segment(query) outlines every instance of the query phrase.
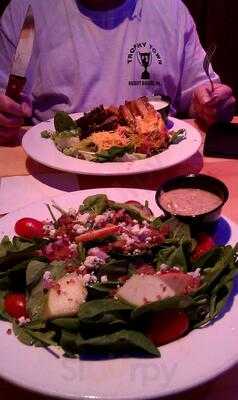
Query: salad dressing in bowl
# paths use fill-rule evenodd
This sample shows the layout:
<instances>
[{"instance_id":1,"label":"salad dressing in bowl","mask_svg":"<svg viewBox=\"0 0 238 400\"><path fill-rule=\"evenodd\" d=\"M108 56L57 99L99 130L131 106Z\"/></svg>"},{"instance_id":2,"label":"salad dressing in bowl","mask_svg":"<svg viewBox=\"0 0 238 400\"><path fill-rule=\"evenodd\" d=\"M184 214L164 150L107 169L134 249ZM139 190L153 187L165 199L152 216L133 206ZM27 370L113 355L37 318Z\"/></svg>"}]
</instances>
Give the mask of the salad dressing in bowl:
<instances>
[{"instance_id":1,"label":"salad dressing in bowl","mask_svg":"<svg viewBox=\"0 0 238 400\"><path fill-rule=\"evenodd\" d=\"M194 188L180 188L171 190L162 194L160 198L160 204L168 211L174 214L181 215L194 215L194 216L206 213L221 205L222 201L220 197L214 193L209 192L205 190Z\"/></svg>"},{"instance_id":2,"label":"salad dressing in bowl","mask_svg":"<svg viewBox=\"0 0 238 400\"><path fill-rule=\"evenodd\" d=\"M166 182L160 186L156 193L156 202L166 215L175 216L190 224L204 224L217 221L220 216L223 205L225 204L229 196L228 190L225 184L217 178L203 174L192 174L185 176L178 176Z\"/></svg>"}]
</instances>

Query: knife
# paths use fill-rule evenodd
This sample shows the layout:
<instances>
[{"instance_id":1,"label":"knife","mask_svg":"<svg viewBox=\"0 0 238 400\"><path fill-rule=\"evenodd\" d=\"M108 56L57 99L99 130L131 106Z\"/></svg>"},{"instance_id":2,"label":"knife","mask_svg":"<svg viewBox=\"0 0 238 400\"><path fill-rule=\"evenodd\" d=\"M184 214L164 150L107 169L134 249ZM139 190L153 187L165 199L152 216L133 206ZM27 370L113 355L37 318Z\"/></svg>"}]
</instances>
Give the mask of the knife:
<instances>
[{"instance_id":1,"label":"knife","mask_svg":"<svg viewBox=\"0 0 238 400\"><path fill-rule=\"evenodd\" d=\"M25 18L20 34L19 40L16 48L16 52L14 57L8 82L6 89L6 95L15 101L20 103L20 96L23 88L26 82L26 71L31 57L33 46L34 41L35 31L34 19L31 6L29 6L27 10Z\"/></svg>"}]
</instances>

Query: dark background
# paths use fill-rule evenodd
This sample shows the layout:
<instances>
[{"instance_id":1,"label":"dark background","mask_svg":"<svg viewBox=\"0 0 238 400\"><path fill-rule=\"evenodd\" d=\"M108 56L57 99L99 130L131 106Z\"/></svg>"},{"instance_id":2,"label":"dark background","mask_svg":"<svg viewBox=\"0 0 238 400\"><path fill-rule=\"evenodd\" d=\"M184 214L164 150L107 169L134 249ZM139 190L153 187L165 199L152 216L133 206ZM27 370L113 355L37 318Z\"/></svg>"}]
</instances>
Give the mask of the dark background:
<instances>
[{"instance_id":1,"label":"dark background","mask_svg":"<svg viewBox=\"0 0 238 400\"><path fill-rule=\"evenodd\" d=\"M189 9L195 20L201 41L204 48L206 49L213 43L217 43L217 50L213 62L214 70L220 75L222 82L228 84L233 88L236 98L238 98L238 29L237 25L238 17L238 0L183 0ZM0 16L9 1L10 0L0 0Z\"/></svg>"}]
</instances>

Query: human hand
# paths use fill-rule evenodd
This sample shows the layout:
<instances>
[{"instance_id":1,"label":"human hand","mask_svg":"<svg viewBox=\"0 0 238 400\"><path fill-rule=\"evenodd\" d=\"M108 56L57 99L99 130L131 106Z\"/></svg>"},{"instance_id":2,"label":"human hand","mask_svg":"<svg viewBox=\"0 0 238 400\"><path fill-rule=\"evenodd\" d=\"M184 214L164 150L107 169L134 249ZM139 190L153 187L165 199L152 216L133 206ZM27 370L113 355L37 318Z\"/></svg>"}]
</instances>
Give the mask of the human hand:
<instances>
[{"instance_id":1,"label":"human hand","mask_svg":"<svg viewBox=\"0 0 238 400\"><path fill-rule=\"evenodd\" d=\"M193 97L190 109L192 115L202 120L209 125L210 125L216 122L227 122L231 121L234 115L235 111L235 107L236 101L233 95L231 87L218 83L214 83L214 91L212 91L209 83L197 87L194 91Z\"/></svg>"},{"instance_id":2,"label":"human hand","mask_svg":"<svg viewBox=\"0 0 238 400\"><path fill-rule=\"evenodd\" d=\"M28 99L23 97L21 103L19 104L14 101L4 94L0 93L0 144L6 144L11 142L17 135L19 131L19 128L23 125L25 117L30 117L32 113L32 109Z\"/></svg>"}]
</instances>

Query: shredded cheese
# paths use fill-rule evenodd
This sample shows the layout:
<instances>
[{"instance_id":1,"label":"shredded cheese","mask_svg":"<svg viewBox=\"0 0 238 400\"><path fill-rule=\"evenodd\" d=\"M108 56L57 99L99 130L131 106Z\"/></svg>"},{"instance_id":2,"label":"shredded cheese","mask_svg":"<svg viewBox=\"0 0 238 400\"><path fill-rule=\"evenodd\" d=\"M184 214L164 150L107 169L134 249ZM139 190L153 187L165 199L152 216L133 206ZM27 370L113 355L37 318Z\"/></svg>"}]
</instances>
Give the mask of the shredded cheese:
<instances>
[{"instance_id":1,"label":"shredded cheese","mask_svg":"<svg viewBox=\"0 0 238 400\"><path fill-rule=\"evenodd\" d=\"M98 151L102 151L107 150L114 146L121 147L123 147L129 145L129 141L125 136L120 133L116 131L102 131L100 132L96 132L90 135L90 140L97 146L98 150Z\"/></svg>"}]
</instances>

